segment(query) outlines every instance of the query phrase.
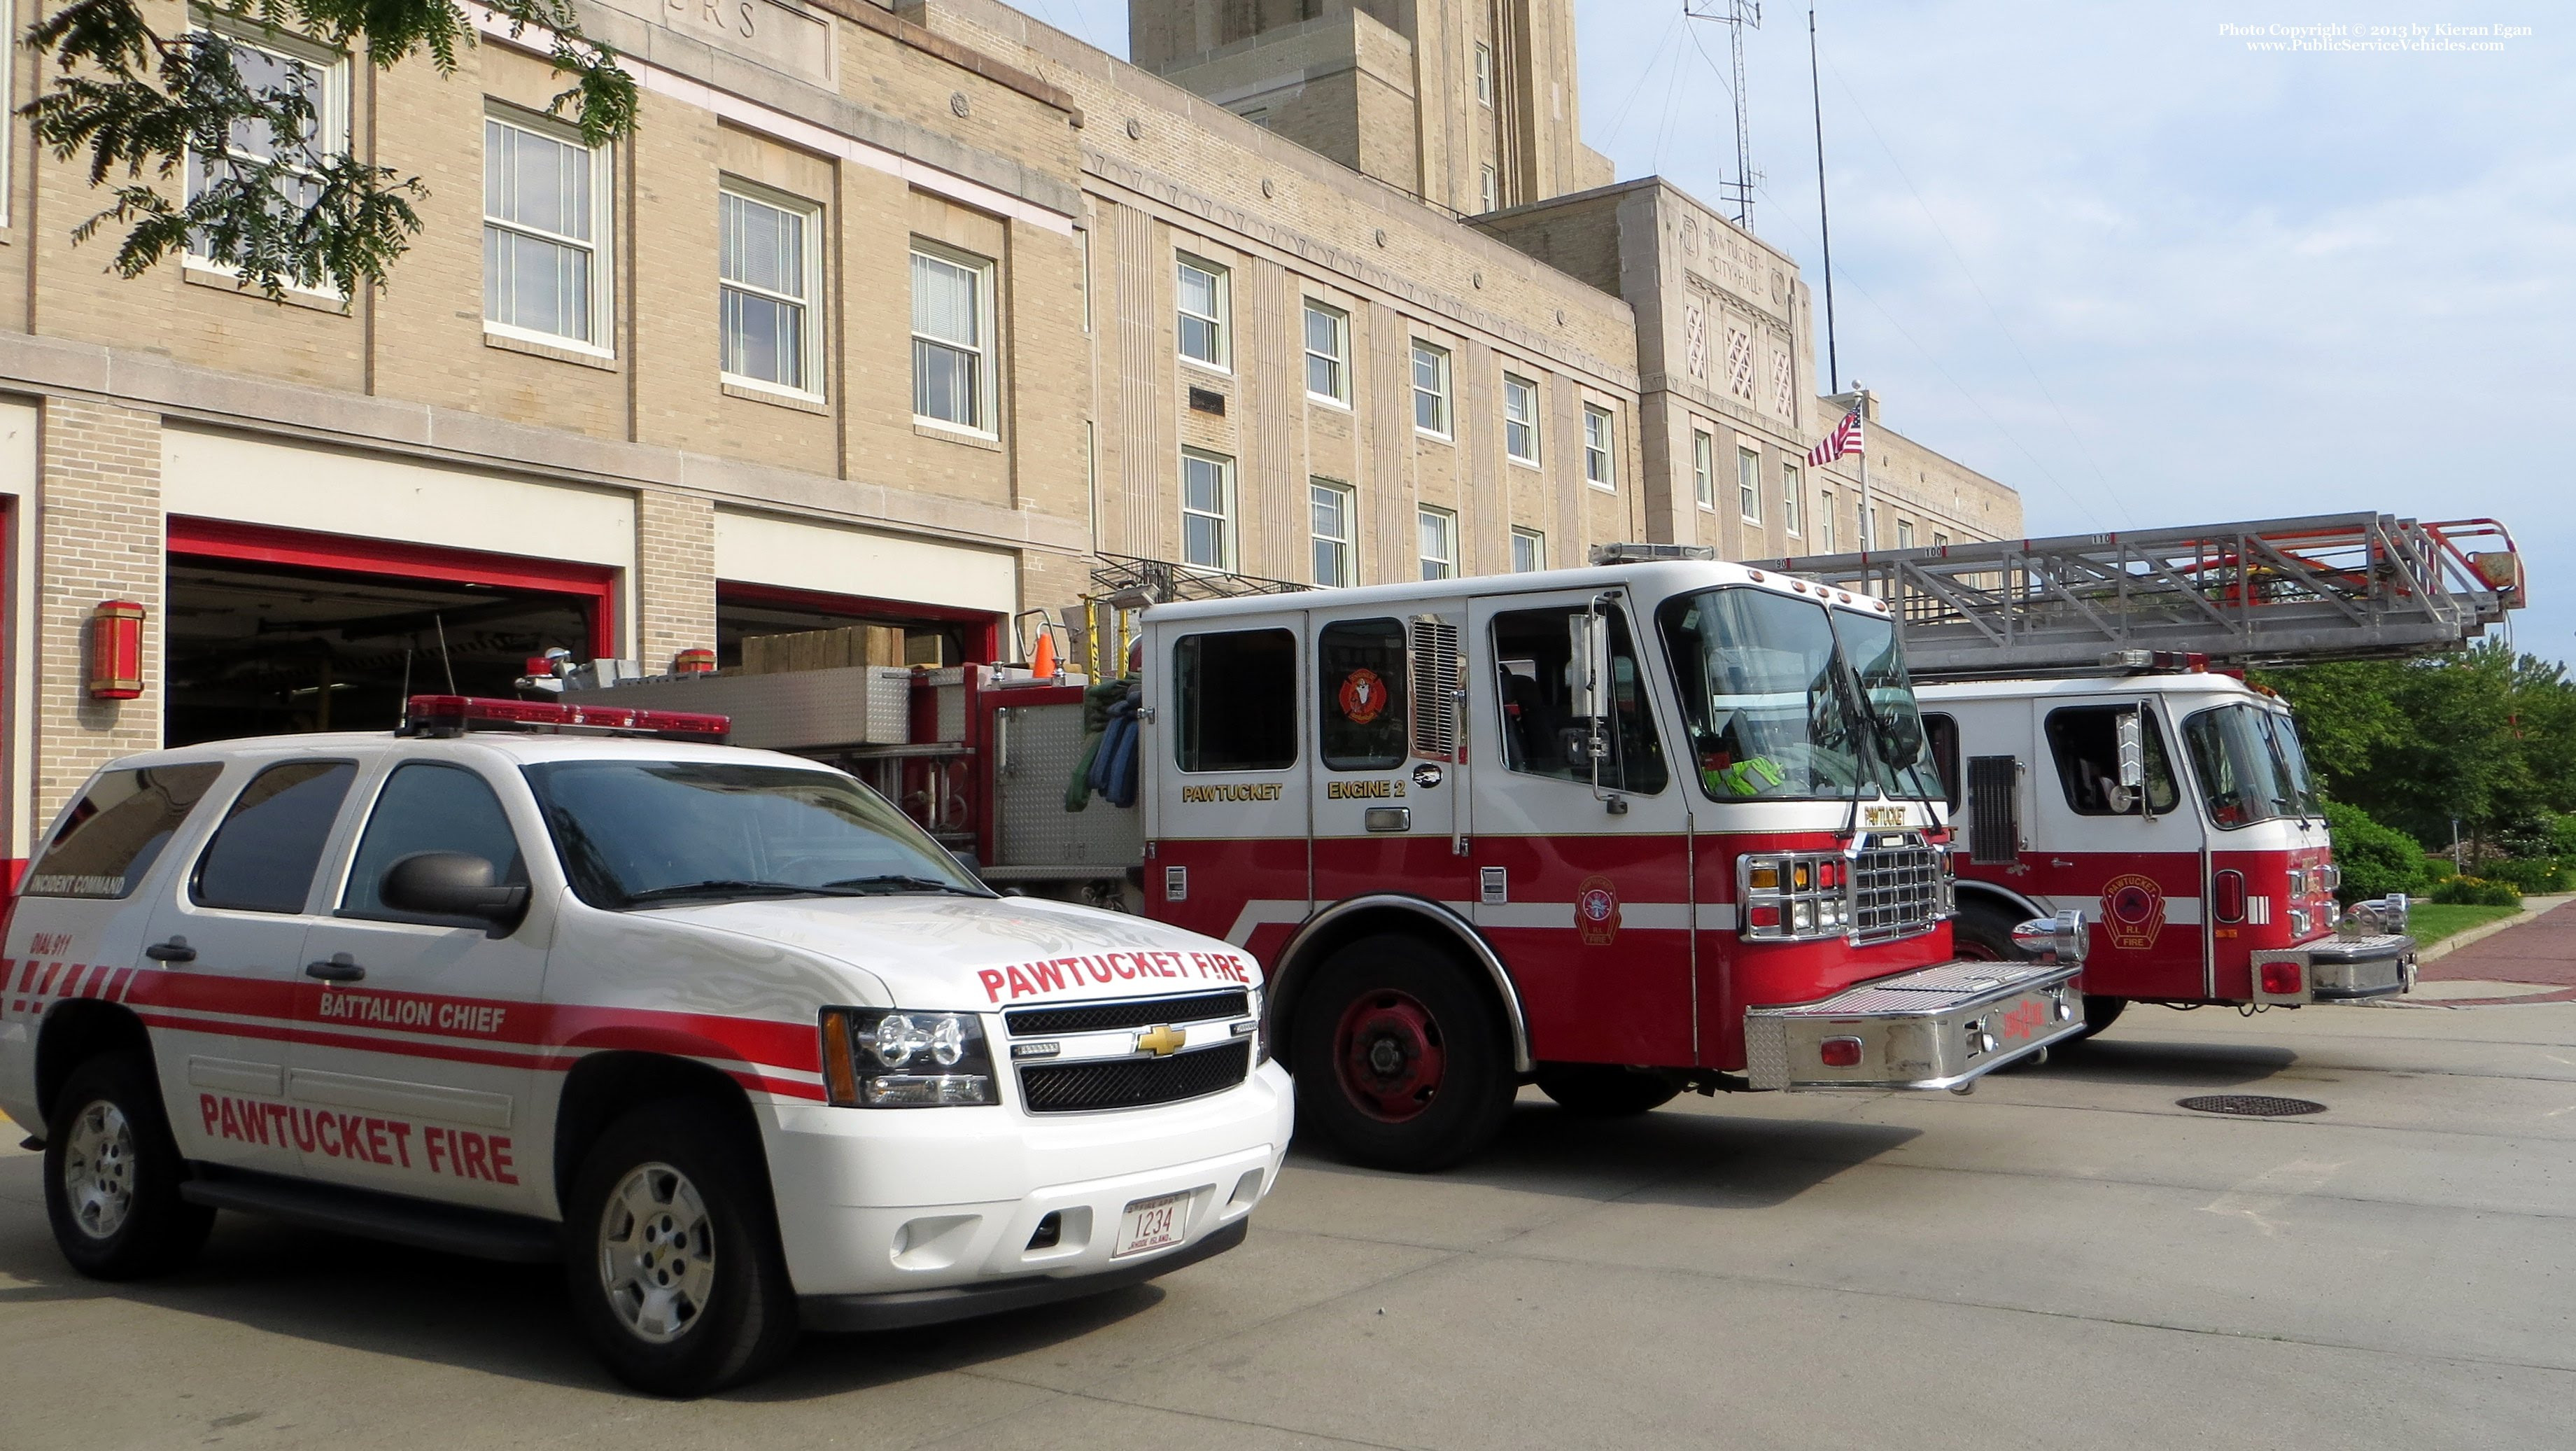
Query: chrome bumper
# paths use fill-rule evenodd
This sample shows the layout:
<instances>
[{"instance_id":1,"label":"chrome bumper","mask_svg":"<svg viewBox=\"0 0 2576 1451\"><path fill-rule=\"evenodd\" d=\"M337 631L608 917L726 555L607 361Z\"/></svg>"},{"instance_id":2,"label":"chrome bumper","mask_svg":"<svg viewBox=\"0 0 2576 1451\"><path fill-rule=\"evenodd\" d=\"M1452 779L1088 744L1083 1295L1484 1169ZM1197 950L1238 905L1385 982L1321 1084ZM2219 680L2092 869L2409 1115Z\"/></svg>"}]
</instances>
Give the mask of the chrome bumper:
<instances>
[{"instance_id":1,"label":"chrome bumper","mask_svg":"<svg viewBox=\"0 0 2576 1451\"><path fill-rule=\"evenodd\" d=\"M2025 962L1957 962L1857 985L1821 1002L1746 1010L1747 1078L1755 1089L1958 1089L1992 1070L2084 1032L2085 1021L2076 966ZM1858 1040L1858 1063L1831 1067L1824 1061L1828 1040Z\"/></svg>"},{"instance_id":2,"label":"chrome bumper","mask_svg":"<svg viewBox=\"0 0 2576 1451\"><path fill-rule=\"evenodd\" d=\"M2417 978L2417 945L2411 935L2393 934L2353 938L2329 937L2288 949L2258 951L2253 954L2255 999L2268 1003L2330 1003L2360 1001L2412 992ZM2264 963L2295 962L2302 965L2303 994L2268 995L2262 992L2261 968Z\"/></svg>"}]
</instances>

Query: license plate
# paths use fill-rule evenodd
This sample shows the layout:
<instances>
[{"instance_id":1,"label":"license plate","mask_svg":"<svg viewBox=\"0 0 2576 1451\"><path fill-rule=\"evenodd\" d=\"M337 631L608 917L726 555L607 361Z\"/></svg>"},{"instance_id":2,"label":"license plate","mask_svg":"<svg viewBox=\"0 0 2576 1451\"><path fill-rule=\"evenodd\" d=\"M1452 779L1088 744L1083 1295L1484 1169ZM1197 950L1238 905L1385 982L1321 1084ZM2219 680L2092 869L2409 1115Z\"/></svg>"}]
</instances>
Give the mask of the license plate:
<instances>
[{"instance_id":1,"label":"license plate","mask_svg":"<svg viewBox=\"0 0 2576 1451\"><path fill-rule=\"evenodd\" d=\"M1113 1251L1113 1259L1175 1245L1181 1242L1186 1230L1188 1193L1177 1193L1131 1202L1125 1207L1118 1236Z\"/></svg>"}]
</instances>

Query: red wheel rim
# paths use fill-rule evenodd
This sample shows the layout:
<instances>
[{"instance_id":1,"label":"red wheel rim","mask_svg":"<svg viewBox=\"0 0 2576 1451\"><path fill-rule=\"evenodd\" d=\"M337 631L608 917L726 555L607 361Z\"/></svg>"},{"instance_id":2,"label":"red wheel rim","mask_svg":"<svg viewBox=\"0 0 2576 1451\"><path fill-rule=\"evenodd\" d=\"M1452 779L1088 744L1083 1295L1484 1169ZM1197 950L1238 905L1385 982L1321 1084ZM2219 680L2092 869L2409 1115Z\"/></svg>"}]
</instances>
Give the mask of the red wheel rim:
<instances>
[{"instance_id":1,"label":"red wheel rim","mask_svg":"<svg viewBox=\"0 0 2576 1451\"><path fill-rule=\"evenodd\" d=\"M1334 1043L1336 1071L1347 1098L1363 1112L1384 1122L1406 1122L1429 1109L1445 1076L1446 1059L1441 1030L1429 1010L1414 996L1391 988L1362 993L1346 1008L1337 1026Z\"/></svg>"},{"instance_id":2,"label":"red wheel rim","mask_svg":"<svg viewBox=\"0 0 2576 1451\"><path fill-rule=\"evenodd\" d=\"M1999 961L2006 960L2003 955L1995 951L1988 945L1963 936L1955 936L1953 951L1956 958L1969 961Z\"/></svg>"}]
</instances>

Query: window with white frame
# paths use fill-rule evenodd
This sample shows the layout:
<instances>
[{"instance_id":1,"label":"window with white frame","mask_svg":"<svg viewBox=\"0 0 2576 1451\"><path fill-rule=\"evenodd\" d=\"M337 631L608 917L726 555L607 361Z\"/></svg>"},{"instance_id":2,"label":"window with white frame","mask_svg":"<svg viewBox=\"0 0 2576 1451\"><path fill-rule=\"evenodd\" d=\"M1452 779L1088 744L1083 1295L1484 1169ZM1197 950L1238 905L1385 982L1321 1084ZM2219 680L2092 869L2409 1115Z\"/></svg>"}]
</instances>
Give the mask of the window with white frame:
<instances>
[{"instance_id":1,"label":"window with white frame","mask_svg":"<svg viewBox=\"0 0 2576 1451\"><path fill-rule=\"evenodd\" d=\"M1512 531L1512 564L1515 572L1535 572L1546 569L1546 539L1543 533L1515 527Z\"/></svg>"},{"instance_id":2,"label":"window with white frame","mask_svg":"<svg viewBox=\"0 0 2576 1451\"><path fill-rule=\"evenodd\" d=\"M1782 525L1787 535L1796 536L1801 533L1802 520L1801 475L1797 464L1784 462L1782 466Z\"/></svg>"},{"instance_id":3,"label":"window with white frame","mask_svg":"<svg viewBox=\"0 0 2576 1451\"><path fill-rule=\"evenodd\" d=\"M1230 571L1235 567L1234 461L1220 455L1185 449L1182 455L1182 563L1193 567Z\"/></svg>"},{"instance_id":4,"label":"window with white frame","mask_svg":"<svg viewBox=\"0 0 2576 1451\"><path fill-rule=\"evenodd\" d=\"M1492 48L1487 44L1480 42L1474 46L1474 81L1476 98L1479 103L1490 106L1493 101L1494 69Z\"/></svg>"},{"instance_id":5,"label":"window with white frame","mask_svg":"<svg viewBox=\"0 0 2576 1451\"><path fill-rule=\"evenodd\" d=\"M1220 369L1230 367L1229 310L1229 272L1225 267L1184 254L1176 260L1177 332L1181 356Z\"/></svg>"},{"instance_id":6,"label":"window with white frame","mask_svg":"<svg viewBox=\"0 0 2576 1451\"><path fill-rule=\"evenodd\" d=\"M1901 519L1896 524L1897 548L1902 549L1910 549L1915 547L1915 527L1912 521Z\"/></svg>"},{"instance_id":7,"label":"window with white frame","mask_svg":"<svg viewBox=\"0 0 2576 1451\"><path fill-rule=\"evenodd\" d=\"M987 433L994 432L991 261L916 240L911 253L914 413L919 420Z\"/></svg>"},{"instance_id":8,"label":"window with white frame","mask_svg":"<svg viewBox=\"0 0 2576 1451\"><path fill-rule=\"evenodd\" d=\"M282 188L296 204L310 208L320 193L310 165L345 152L349 146L348 69L346 56L244 19L221 15L197 28L226 40L234 71L251 93L290 89L300 92L313 111L300 135L284 136L265 123L235 122L219 155L191 150L186 157L185 184L191 202L231 174L236 166L254 167L282 159L293 174ZM192 235L187 254L203 263L207 256ZM0 24L14 16L14 6L0 6ZM0 89L10 85L10 77L0 72Z\"/></svg>"},{"instance_id":9,"label":"window with white frame","mask_svg":"<svg viewBox=\"0 0 2576 1451\"><path fill-rule=\"evenodd\" d=\"M1310 299L1304 304L1304 338L1307 390L1310 397L1347 406L1349 401L1348 382L1349 336L1348 315L1341 310Z\"/></svg>"},{"instance_id":10,"label":"window with white frame","mask_svg":"<svg viewBox=\"0 0 2576 1451\"><path fill-rule=\"evenodd\" d=\"M1760 489L1760 457L1757 450L1740 446L1738 453L1739 512L1744 521L1755 524L1761 522Z\"/></svg>"},{"instance_id":11,"label":"window with white frame","mask_svg":"<svg viewBox=\"0 0 2576 1451\"><path fill-rule=\"evenodd\" d=\"M1416 426L1419 432L1445 438L1451 435L1451 353L1447 350L1416 338L1412 344L1412 380Z\"/></svg>"},{"instance_id":12,"label":"window with white frame","mask_svg":"<svg viewBox=\"0 0 2576 1451\"><path fill-rule=\"evenodd\" d=\"M1329 587L1347 586L1356 583L1352 491L1348 486L1324 479L1311 479L1310 484L1310 522L1313 583Z\"/></svg>"},{"instance_id":13,"label":"window with white frame","mask_svg":"<svg viewBox=\"0 0 2576 1451\"><path fill-rule=\"evenodd\" d=\"M1424 506L1418 508L1418 547L1422 579L1427 581L1454 578L1457 572L1457 519L1455 513L1445 510Z\"/></svg>"},{"instance_id":14,"label":"window with white frame","mask_svg":"<svg viewBox=\"0 0 2576 1451\"><path fill-rule=\"evenodd\" d=\"M607 240L609 152L582 146L574 132L541 122L487 115L485 131L485 318L488 329L605 351L611 273Z\"/></svg>"},{"instance_id":15,"label":"window with white frame","mask_svg":"<svg viewBox=\"0 0 2576 1451\"><path fill-rule=\"evenodd\" d=\"M1947 532L1935 531L1932 536L1932 547L1938 549L1947 547L1951 541Z\"/></svg>"},{"instance_id":16,"label":"window with white frame","mask_svg":"<svg viewBox=\"0 0 2576 1451\"><path fill-rule=\"evenodd\" d=\"M1692 451L1695 498L1699 508L1715 511L1716 503L1714 476L1714 437L1706 430L1695 430L1692 439Z\"/></svg>"},{"instance_id":17,"label":"window with white frame","mask_svg":"<svg viewBox=\"0 0 2576 1451\"><path fill-rule=\"evenodd\" d=\"M1828 554L1836 552L1836 535L1835 498L1831 491L1820 491L1819 497L1818 522L1819 546L1821 551Z\"/></svg>"},{"instance_id":18,"label":"window with white frame","mask_svg":"<svg viewBox=\"0 0 2576 1451\"><path fill-rule=\"evenodd\" d=\"M1614 433L1612 415L1608 410L1595 405L1586 405L1584 409L1584 471L1587 484L1605 490L1615 489L1615 468L1613 452Z\"/></svg>"},{"instance_id":19,"label":"window with white frame","mask_svg":"<svg viewBox=\"0 0 2576 1451\"><path fill-rule=\"evenodd\" d=\"M1498 178L1496 168L1490 164L1484 164L1480 171L1480 211L1490 212L1498 209Z\"/></svg>"},{"instance_id":20,"label":"window with white frame","mask_svg":"<svg viewBox=\"0 0 2576 1451\"><path fill-rule=\"evenodd\" d=\"M819 206L728 181L719 191L721 371L728 380L817 396L821 391L821 331L814 324L821 292Z\"/></svg>"},{"instance_id":21,"label":"window with white frame","mask_svg":"<svg viewBox=\"0 0 2576 1451\"><path fill-rule=\"evenodd\" d=\"M1533 466L1539 465L1541 444L1539 422L1538 386L1534 381L1506 373L1503 380L1506 453L1512 460Z\"/></svg>"}]
</instances>

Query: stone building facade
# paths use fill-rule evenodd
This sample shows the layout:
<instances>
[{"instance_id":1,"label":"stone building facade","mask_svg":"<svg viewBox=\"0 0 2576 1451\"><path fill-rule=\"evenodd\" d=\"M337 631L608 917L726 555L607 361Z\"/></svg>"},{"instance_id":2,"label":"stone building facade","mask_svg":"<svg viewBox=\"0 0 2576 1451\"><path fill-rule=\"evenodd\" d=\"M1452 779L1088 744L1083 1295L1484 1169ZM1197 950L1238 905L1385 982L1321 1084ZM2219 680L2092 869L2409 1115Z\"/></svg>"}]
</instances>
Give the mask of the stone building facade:
<instances>
[{"instance_id":1,"label":"stone building facade","mask_svg":"<svg viewBox=\"0 0 2576 1451\"><path fill-rule=\"evenodd\" d=\"M155 744L246 733L389 724L406 690L500 691L545 647L665 669L677 651L849 621L901 625L916 659L1007 659L1030 611L1063 611L1116 559L1310 584L1572 564L1613 538L1704 539L1731 553L1799 552L1800 534L1694 503L1693 434L1756 450L1767 481L1818 431L1808 303L1793 262L1655 181L1619 187L1579 139L1568 1L1136 0L1137 50L1169 75L1111 58L992 0L749 0L725 10L586 0L582 14L643 82L634 138L592 152L545 113L557 84L532 44L489 29L448 78L419 63L381 71L293 36L246 28L234 37L311 76L336 139L428 187L422 233L379 295L264 300L194 262L119 281L69 232L100 205L78 168L37 152L19 121L0 160L0 812L13 862L97 762ZM1966 537L2019 530L2011 492L1920 449L1922 511ZM88 622L108 600L144 606L143 693L118 701L88 691ZM1751 334L1754 395L1721 363L1735 325ZM12 110L37 81L24 51L10 63Z\"/></svg>"}]
</instances>

